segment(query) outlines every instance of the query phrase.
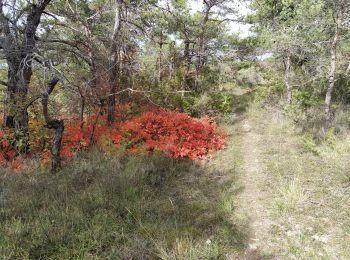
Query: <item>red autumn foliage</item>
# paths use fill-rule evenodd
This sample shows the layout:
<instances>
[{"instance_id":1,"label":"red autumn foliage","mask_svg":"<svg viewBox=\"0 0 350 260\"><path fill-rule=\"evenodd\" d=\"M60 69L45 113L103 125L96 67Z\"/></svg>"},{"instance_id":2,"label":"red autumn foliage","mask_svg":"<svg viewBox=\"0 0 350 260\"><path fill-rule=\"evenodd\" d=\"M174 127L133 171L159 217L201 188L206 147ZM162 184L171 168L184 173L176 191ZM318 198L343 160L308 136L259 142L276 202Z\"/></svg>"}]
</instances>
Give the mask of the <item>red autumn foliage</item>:
<instances>
[{"instance_id":1,"label":"red autumn foliage","mask_svg":"<svg viewBox=\"0 0 350 260\"><path fill-rule=\"evenodd\" d=\"M163 109L146 112L139 116L133 118L126 122L122 129L124 133L127 133L132 143L132 149L137 151L139 147L144 145L147 151L152 151L158 149L175 158L182 157L187 157L193 160L202 158L211 151L224 148L225 138L224 133L220 131L215 123L208 118L198 119L194 119L183 113L179 113Z\"/></svg>"},{"instance_id":2,"label":"red autumn foliage","mask_svg":"<svg viewBox=\"0 0 350 260\"><path fill-rule=\"evenodd\" d=\"M80 128L79 122L67 122L62 145L61 155L66 161L72 159L76 151L81 150L86 150L92 145L92 141L100 148L104 150L109 150L112 146L118 148L122 145L124 145L128 153L140 153L146 150L149 154L157 150L164 152L168 156L176 158L182 157L194 160L204 158L209 152L225 148L224 147L226 135L220 130L214 121L207 117L200 119L196 119L192 118L186 114L163 109L152 109L130 118L123 122L117 122L112 127L105 124L106 120L105 115L95 114L88 119L83 129ZM5 133L0 131L0 166L15 169L20 167L21 161L8 140ZM41 162L45 163L50 161L50 152L46 149L40 153ZM128 108L118 108L119 117Z\"/></svg>"},{"instance_id":3,"label":"red autumn foliage","mask_svg":"<svg viewBox=\"0 0 350 260\"><path fill-rule=\"evenodd\" d=\"M0 130L0 167L8 167L12 169L16 169L20 168L21 164L21 158L17 157L17 153L16 151L11 144L7 137L7 134L3 131Z\"/></svg>"},{"instance_id":4,"label":"red autumn foliage","mask_svg":"<svg viewBox=\"0 0 350 260\"><path fill-rule=\"evenodd\" d=\"M104 146L103 145L103 140L110 140L113 144L118 145L122 142L122 136L120 133L119 128L117 123L110 127L105 124L106 121L104 116L99 116L99 118L96 122L96 116L98 115L93 115L88 121L85 127L81 129L79 124L75 123L76 124L72 123L67 126L65 132L63 139L63 144L61 152L61 156L70 158L74 155L74 151L88 149L92 145L92 141L100 147ZM95 129L93 128L95 124Z\"/></svg>"}]
</instances>

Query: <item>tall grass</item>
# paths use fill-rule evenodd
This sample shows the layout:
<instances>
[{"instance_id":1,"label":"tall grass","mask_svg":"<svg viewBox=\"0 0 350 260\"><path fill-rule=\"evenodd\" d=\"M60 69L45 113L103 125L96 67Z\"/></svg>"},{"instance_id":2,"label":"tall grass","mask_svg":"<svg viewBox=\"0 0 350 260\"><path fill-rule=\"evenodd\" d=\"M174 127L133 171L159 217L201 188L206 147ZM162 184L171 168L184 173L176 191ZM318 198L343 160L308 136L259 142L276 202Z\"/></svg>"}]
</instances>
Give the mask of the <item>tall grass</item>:
<instances>
[{"instance_id":1,"label":"tall grass","mask_svg":"<svg viewBox=\"0 0 350 260\"><path fill-rule=\"evenodd\" d=\"M236 181L231 177L219 182L217 176L228 173L218 173L189 161L169 159L162 156L144 157L122 157L104 158L103 154L95 150L88 153L81 154L77 160L56 176L37 172L26 174L2 175L0 189L0 259L216 259L225 258L225 254L238 252L243 248L245 237L234 224L228 220L227 214L231 214L232 208L226 200L229 187Z\"/></svg>"}]
</instances>

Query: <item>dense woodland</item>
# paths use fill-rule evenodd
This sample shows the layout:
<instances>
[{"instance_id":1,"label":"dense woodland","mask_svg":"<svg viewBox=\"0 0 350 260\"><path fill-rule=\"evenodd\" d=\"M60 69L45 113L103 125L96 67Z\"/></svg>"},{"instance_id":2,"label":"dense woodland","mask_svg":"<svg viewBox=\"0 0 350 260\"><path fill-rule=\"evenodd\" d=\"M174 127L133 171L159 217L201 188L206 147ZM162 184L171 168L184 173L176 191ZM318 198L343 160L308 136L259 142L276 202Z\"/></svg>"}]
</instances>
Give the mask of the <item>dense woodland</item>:
<instances>
[{"instance_id":1,"label":"dense woodland","mask_svg":"<svg viewBox=\"0 0 350 260\"><path fill-rule=\"evenodd\" d=\"M266 259L348 258L350 254L350 239L349 210L345 209L328 216L344 233L328 236L325 243L320 233L298 237L282 247L254 243L266 237L283 236L283 223L290 212L300 212L295 218L307 218L299 209L327 194L342 190L342 202L330 202L349 206L348 188L350 175L346 165L350 149L350 29L350 2L346 0L154 0L64 0L0 0L0 124L0 255L8 259ZM250 204L255 190L266 201L276 201L279 217L273 220L272 235L267 235L264 226L248 232L250 218L272 219L256 207L240 214L235 211L239 204ZM315 177L307 183L320 181L323 193L318 193L302 180L310 171L331 179ZM286 179L286 186L278 188L271 198L259 189L265 185L279 186ZM263 180L253 176L266 172L276 172L275 179ZM255 163L255 157L264 157L265 166ZM312 206L306 207L309 216L316 217ZM318 203L327 211L327 202ZM246 191L238 196L241 185ZM244 34L236 29L246 27ZM312 200L310 194L321 194ZM322 173L315 165L323 166ZM291 148L282 151L282 145ZM274 161L275 155L282 159Z\"/></svg>"}]
</instances>

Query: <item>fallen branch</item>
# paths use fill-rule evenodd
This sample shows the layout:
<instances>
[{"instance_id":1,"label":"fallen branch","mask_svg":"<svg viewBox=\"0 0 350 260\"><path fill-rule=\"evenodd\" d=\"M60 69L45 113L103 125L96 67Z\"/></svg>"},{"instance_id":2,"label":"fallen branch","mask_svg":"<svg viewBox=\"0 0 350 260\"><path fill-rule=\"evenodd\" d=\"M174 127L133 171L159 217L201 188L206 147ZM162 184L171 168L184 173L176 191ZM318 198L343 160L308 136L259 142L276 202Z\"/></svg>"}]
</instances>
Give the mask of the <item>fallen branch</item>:
<instances>
[{"instance_id":1,"label":"fallen branch","mask_svg":"<svg viewBox=\"0 0 350 260\"><path fill-rule=\"evenodd\" d=\"M107 97L115 95L118 95L128 91L132 93L156 93L173 94L190 93L193 91L184 91L186 90L178 91L156 91L148 90L150 91L136 90L131 88L127 88L120 91L113 93L110 94L105 97Z\"/></svg>"}]
</instances>

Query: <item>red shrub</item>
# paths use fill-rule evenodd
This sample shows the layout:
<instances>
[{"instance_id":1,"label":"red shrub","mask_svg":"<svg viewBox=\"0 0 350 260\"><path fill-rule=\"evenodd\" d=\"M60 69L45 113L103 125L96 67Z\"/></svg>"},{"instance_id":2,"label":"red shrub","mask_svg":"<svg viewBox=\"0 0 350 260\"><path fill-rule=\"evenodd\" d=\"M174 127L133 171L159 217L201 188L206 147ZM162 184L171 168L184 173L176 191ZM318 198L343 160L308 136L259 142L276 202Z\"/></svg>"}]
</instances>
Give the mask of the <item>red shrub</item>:
<instances>
[{"instance_id":1,"label":"red shrub","mask_svg":"<svg viewBox=\"0 0 350 260\"><path fill-rule=\"evenodd\" d=\"M93 140L97 146L106 151L113 146L118 148L121 143L125 143L128 153L139 153L145 150L150 153L156 150L164 151L168 156L176 158L181 157L186 157L193 160L202 158L207 155L210 151L223 149L226 136L210 118L194 119L186 114L162 109L154 109L128 119L124 122L117 122L111 128L106 125L106 116L96 114L90 117L81 130L79 122L67 122L62 143L61 155L66 160L72 159L75 151L88 149L92 145L91 140ZM0 166L16 168L20 167L22 162L20 158L16 156L16 152L7 139L5 133L0 131ZM47 149L41 152L40 156L42 165L50 161L51 155ZM120 117L129 108L123 107L118 109L117 115Z\"/></svg>"},{"instance_id":2,"label":"red shrub","mask_svg":"<svg viewBox=\"0 0 350 260\"><path fill-rule=\"evenodd\" d=\"M132 142L132 147L134 150L144 145L148 151L152 151L158 149L165 152L170 156L175 157L187 157L193 160L202 158L213 150L218 150L224 148L225 139L225 135L220 131L215 123L208 118L198 119L194 119L185 114L162 109L146 112L139 116L130 119L123 127L123 132L127 133Z\"/></svg>"},{"instance_id":3,"label":"red shrub","mask_svg":"<svg viewBox=\"0 0 350 260\"><path fill-rule=\"evenodd\" d=\"M8 135L4 131L0 130L0 167L10 167L11 169L15 169L19 168L21 163L20 164L21 160L19 157L15 157L17 156L17 152L16 151L10 143L8 139Z\"/></svg>"},{"instance_id":4,"label":"red shrub","mask_svg":"<svg viewBox=\"0 0 350 260\"><path fill-rule=\"evenodd\" d=\"M61 154L64 157L71 157L74 155L74 151L80 150L84 150L88 148L92 145L90 141L94 141L100 147L104 146L104 140L110 140L114 145L119 145L122 139L122 137L119 131L119 128L117 122L113 127L109 127L105 124L106 120L105 116L99 116L99 118L96 122L96 116L98 115L93 115L88 121L83 129L80 128L80 124L75 123L68 124L65 130L65 133L63 139L63 144ZM96 123L95 129L93 128Z\"/></svg>"},{"instance_id":5,"label":"red shrub","mask_svg":"<svg viewBox=\"0 0 350 260\"><path fill-rule=\"evenodd\" d=\"M67 126L64 136L63 140L63 144L61 154L64 157L71 157L74 155L74 151L81 150L85 150L91 146L92 126L88 125L82 131L79 125L72 125L68 127ZM103 146L103 140L110 140L114 144L119 144L122 138L118 131L113 128L101 125L97 125L92 138L98 146Z\"/></svg>"}]
</instances>

